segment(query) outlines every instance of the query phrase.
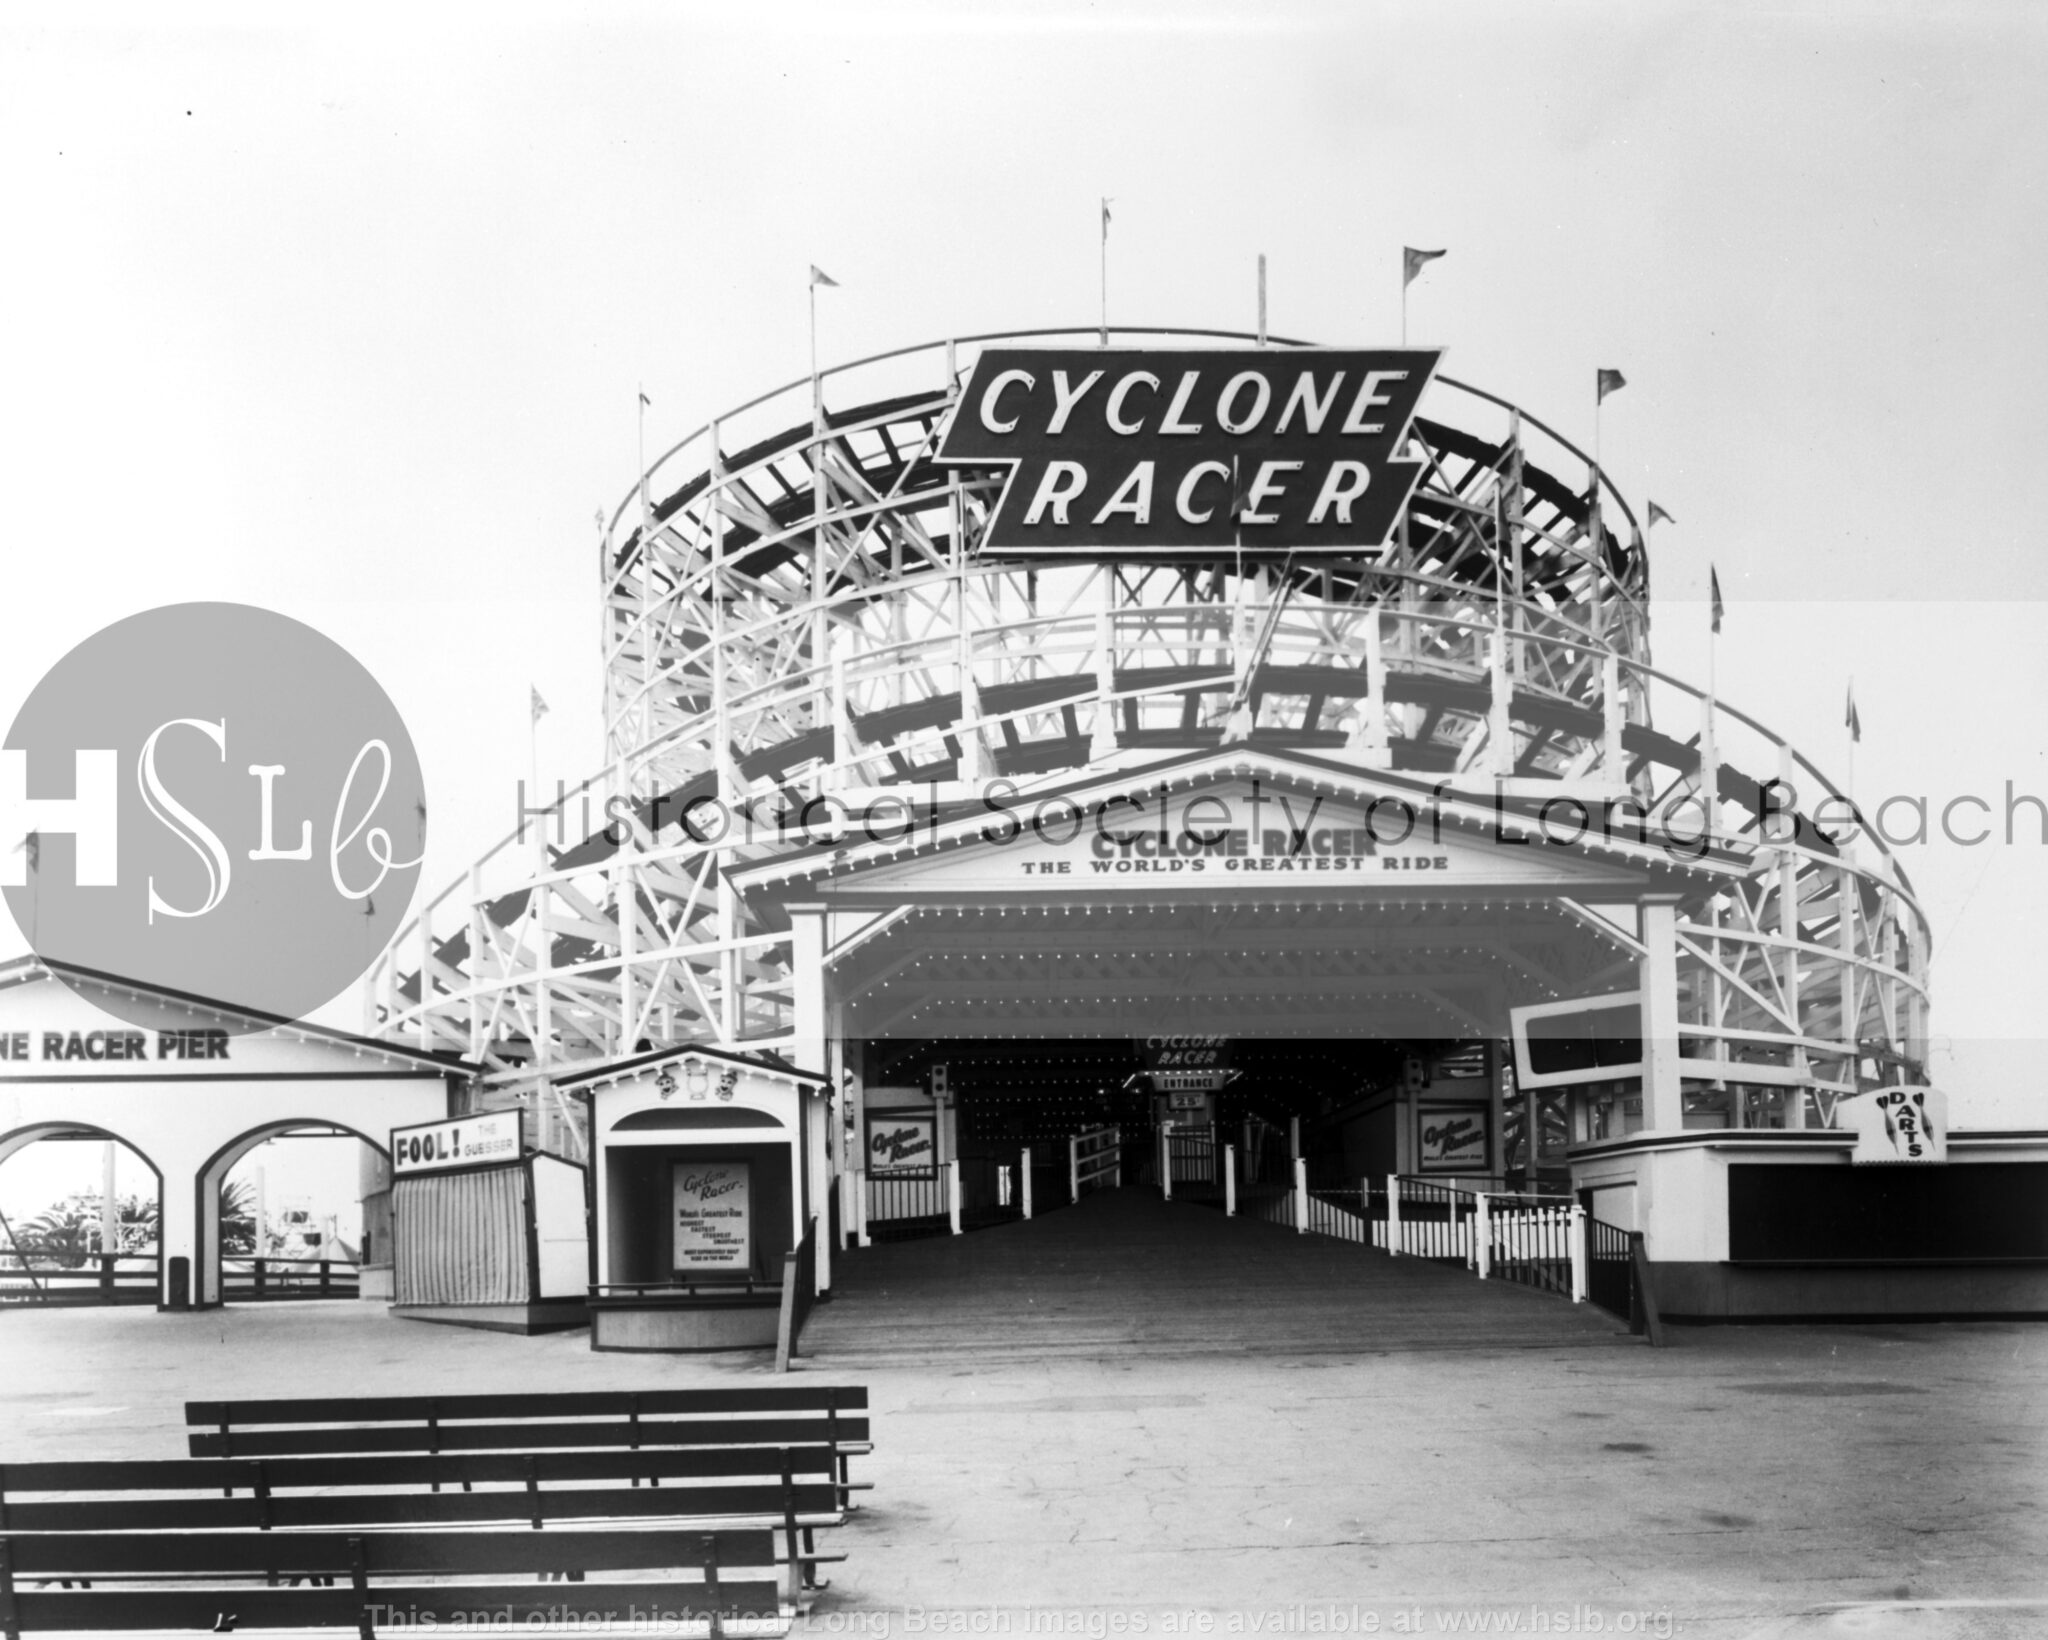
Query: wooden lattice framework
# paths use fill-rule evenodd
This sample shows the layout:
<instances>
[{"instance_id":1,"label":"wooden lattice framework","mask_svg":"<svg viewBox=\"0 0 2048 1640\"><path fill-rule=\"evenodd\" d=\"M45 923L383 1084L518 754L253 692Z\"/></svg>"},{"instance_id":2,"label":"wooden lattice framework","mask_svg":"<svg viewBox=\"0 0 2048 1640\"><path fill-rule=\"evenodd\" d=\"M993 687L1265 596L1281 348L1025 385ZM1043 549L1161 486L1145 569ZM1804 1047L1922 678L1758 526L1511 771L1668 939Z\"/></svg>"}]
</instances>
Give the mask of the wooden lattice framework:
<instances>
[{"instance_id":1,"label":"wooden lattice framework","mask_svg":"<svg viewBox=\"0 0 2048 1640\"><path fill-rule=\"evenodd\" d=\"M1747 853L1748 875L1678 920L1678 1006L1687 1076L1808 1092L1825 1121L1835 1098L1924 1063L1928 929L1901 869L1875 839L1841 849L1801 813L1765 829L1763 781L1781 779L1811 804L1835 790L1814 765L1759 722L1650 665L1646 550L1627 503L1579 451L1533 418L1465 384L1440 378L1411 434L1427 471L1385 553L1278 563L1228 553L1074 564L997 557L980 546L1002 474L936 466L930 454L977 346L994 342L1086 343L1094 332L977 337L886 355L791 385L701 429L662 455L599 532L608 765L523 835L506 839L428 903L372 974L370 1023L381 1032L484 1062L504 1092L545 1087L548 1071L628 1055L643 1040L773 1048L791 1042L794 960L789 929L732 889L722 868L772 852L775 835L694 839L684 817L793 809L819 793L1007 778L1023 783L1219 743L1234 699L1251 703L1253 741L1438 776L1623 786L1650 808L1705 804L1715 840ZM1505 944L1503 963L1590 988L1603 977L1578 956L1546 967L1545 946ZM1400 981L1398 937L1355 959L1352 996ZM1122 345L1249 342L1220 332L1117 332ZM1432 991L1452 1032L1476 1023L1448 983ZM1630 940L1601 925L1601 948L1629 960Z\"/></svg>"}]
</instances>

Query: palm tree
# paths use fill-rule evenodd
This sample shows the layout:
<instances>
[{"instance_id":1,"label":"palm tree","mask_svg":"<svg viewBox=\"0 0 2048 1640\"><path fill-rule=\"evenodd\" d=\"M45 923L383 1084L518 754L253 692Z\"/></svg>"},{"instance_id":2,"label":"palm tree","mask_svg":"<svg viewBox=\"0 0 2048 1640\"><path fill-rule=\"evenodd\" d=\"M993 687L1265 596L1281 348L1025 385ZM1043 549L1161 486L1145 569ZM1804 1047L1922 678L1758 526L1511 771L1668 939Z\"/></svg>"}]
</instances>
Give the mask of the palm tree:
<instances>
[{"instance_id":1,"label":"palm tree","mask_svg":"<svg viewBox=\"0 0 2048 1640\"><path fill-rule=\"evenodd\" d=\"M14 1228L14 1243L20 1254L60 1268L79 1268L101 1252L99 1198L81 1195L58 1203ZM218 1217L221 1252L228 1254L247 1254L255 1250L254 1191L249 1183L221 1184ZM160 1226L160 1208L157 1198L129 1196L117 1201L117 1244L122 1252L146 1253L157 1248Z\"/></svg>"},{"instance_id":2,"label":"palm tree","mask_svg":"<svg viewBox=\"0 0 2048 1640\"><path fill-rule=\"evenodd\" d=\"M255 1193L252 1185L245 1181L231 1185L224 1179L220 1189L218 1208L220 1249L223 1254L250 1254L258 1251L255 1215Z\"/></svg>"}]
</instances>

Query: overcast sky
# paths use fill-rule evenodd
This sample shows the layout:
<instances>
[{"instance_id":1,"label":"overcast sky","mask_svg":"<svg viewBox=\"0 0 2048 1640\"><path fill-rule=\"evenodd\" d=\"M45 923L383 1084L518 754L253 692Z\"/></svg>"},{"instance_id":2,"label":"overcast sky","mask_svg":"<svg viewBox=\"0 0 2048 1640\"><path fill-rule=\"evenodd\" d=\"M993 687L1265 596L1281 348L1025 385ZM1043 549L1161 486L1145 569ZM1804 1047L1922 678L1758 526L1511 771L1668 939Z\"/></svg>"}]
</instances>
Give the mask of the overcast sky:
<instances>
[{"instance_id":1,"label":"overcast sky","mask_svg":"<svg viewBox=\"0 0 2048 1640\"><path fill-rule=\"evenodd\" d=\"M1412 290L1411 336L1449 347L1445 369L1589 441L1595 367L1627 373L1603 420L1604 460L1623 492L1675 515L1653 541L1657 661L1704 682L1706 567L1717 563L1729 606L1717 664L1721 691L1843 776L1842 696L1852 673L1866 735L1855 756L1858 795L2047 793L2039 461L2048 444L2041 293L2048 256L2048 21L2022 4L1038 5L646 6L337 10L332 28L274 23L270 9L14 7L0 23L0 188L9 227L0 369L0 722L71 645L123 614L186 598L252 601L316 624L380 678L410 723L430 783L434 887L507 829L527 753L528 684L543 693L542 774L582 777L600 758L592 515L632 487L636 385L647 385L652 449L806 369L806 267L825 267L820 349L826 363L961 332L1095 322L1099 197L1111 196L1110 317L1135 324L1252 325L1255 256L1269 256L1273 329L1334 344L1396 339L1401 245L1447 248ZM2015 845L1904 849L1936 933L1935 1076L1967 1100L2037 1101L2048 859L2035 818Z\"/></svg>"}]
</instances>

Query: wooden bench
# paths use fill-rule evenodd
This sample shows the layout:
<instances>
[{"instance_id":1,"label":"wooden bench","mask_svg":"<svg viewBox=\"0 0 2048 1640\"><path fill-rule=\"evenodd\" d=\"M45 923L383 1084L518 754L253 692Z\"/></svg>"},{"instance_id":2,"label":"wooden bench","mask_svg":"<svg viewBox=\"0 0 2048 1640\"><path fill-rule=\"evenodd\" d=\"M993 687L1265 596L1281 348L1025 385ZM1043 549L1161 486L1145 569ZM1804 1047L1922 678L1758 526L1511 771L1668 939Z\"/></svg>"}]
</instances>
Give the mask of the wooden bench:
<instances>
[{"instance_id":1,"label":"wooden bench","mask_svg":"<svg viewBox=\"0 0 2048 1640\"><path fill-rule=\"evenodd\" d=\"M817 1583L815 1564L845 1558L816 1552L814 1531L843 1523L846 1483L838 1478L839 1454L824 1447L370 1455L298 1458L36 1462L0 1465L0 1530L46 1534L259 1531L288 1532L522 1525L530 1530L597 1521L706 1528L769 1527L784 1535L788 1598L793 1606Z\"/></svg>"},{"instance_id":2,"label":"wooden bench","mask_svg":"<svg viewBox=\"0 0 2048 1640\"><path fill-rule=\"evenodd\" d=\"M771 1533L670 1530L552 1531L457 1531L364 1533L183 1531L53 1535L0 1531L0 1630L8 1640L48 1631L194 1630L228 1634L238 1628L351 1629L364 1640L436 1627L532 1632L550 1616L640 1633L701 1634L713 1639L787 1633L794 1615L777 1592ZM645 1579L590 1581L552 1588L506 1580L569 1568L584 1574L630 1572ZM488 1579L461 1583L402 1581L418 1577Z\"/></svg>"},{"instance_id":3,"label":"wooden bench","mask_svg":"<svg viewBox=\"0 0 2048 1640\"><path fill-rule=\"evenodd\" d=\"M575 1448L772 1447L830 1446L839 1457L839 1480L848 1481L848 1457L872 1451L866 1387L825 1385L630 1392L585 1392L187 1402L188 1448L194 1458L233 1458L328 1454L485 1452Z\"/></svg>"}]
</instances>

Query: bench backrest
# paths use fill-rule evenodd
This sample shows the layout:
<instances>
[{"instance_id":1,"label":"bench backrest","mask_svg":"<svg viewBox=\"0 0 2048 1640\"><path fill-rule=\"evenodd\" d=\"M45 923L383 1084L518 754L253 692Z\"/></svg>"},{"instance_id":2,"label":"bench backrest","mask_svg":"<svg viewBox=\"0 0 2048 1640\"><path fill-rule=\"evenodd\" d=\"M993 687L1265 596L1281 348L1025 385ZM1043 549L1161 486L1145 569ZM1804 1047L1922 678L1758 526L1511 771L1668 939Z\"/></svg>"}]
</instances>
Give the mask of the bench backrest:
<instances>
[{"instance_id":1,"label":"bench backrest","mask_svg":"<svg viewBox=\"0 0 2048 1640\"><path fill-rule=\"evenodd\" d=\"M250 1533L185 1532L82 1537L0 1533L0 1628L10 1635L50 1630L343 1628L373 1637L380 1626L403 1634L433 1624L528 1627L551 1606L573 1606L580 1616L669 1634L700 1623L714 1640L734 1617L780 1622L781 1609L771 1533L627 1530L560 1532L537 1537L530 1532ZM534 1584L536 1573L668 1572L657 1582ZM166 1579L157 1587L47 1587L47 1579ZM523 1578L527 1581L413 1585L388 1581L409 1576ZM277 1586L235 1580L334 1577L335 1586Z\"/></svg>"},{"instance_id":2,"label":"bench backrest","mask_svg":"<svg viewBox=\"0 0 2048 1640\"><path fill-rule=\"evenodd\" d=\"M187 1425L369 1422L376 1421L425 1421L432 1418L502 1420L775 1413L814 1413L866 1411L869 1403L865 1386L805 1385L645 1391L521 1392L429 1396L343 1397L187 1402Z\"/></svg>"},{"instance_id":3,"label":"bench backrest","mask_svg":"<svg viewBox=\"0 0 2048 1640\"><path fill-rule=\"evenodd\" d=\"M864 1444L870 1439L866 1389L857 1385L636 1392L586 1392L191 1402L185 1407L190 1455L208 1459L325 1453L432 1452L755 1445Z\"/></svg>"},{"instance_id":4,"label":"bench backrest","mask_svg":"<svg viewBox=\"0 0 2048 1640\"><path fill-rule=\"evenodd\" d=\"M22 1463L0 1466L0 1531L111 1532L170 1529L213 1530L524 1522L532 1527L572 1520L741 1517L831 1522L844 1510L845 1490L835 1480L832 1448L813 1448L316 1458Z\"/></svg>"}]
</instances>

